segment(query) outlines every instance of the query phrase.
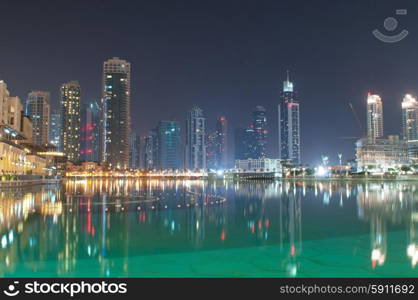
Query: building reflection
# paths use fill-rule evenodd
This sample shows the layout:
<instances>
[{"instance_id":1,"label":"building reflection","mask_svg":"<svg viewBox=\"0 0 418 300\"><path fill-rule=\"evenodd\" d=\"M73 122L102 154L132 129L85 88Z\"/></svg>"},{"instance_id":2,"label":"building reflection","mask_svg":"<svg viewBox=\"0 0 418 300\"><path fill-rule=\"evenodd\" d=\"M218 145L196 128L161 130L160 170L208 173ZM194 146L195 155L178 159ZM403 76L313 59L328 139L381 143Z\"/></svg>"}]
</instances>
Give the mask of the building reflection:
<instances>
[{"instance_id":1,"label":"building reflection","mask_svg":"<svg viewBox=\"0 0 418 300\"><path fill-rule=\"evenodd\" d=\"M303 189L297 189L295 183L290 191L290 186L285 188L285 192L281 194L282 196L280 202L280 247L285 250L285 258L283 262L286 272L289 277L296 277L298 274L298 270L300 266L298 259L302 252L302 216L301 201L302 197L301 193L306 193ZM304 185L303 188L307 188Z\"/></svg>"},{"instance_id":2,"label":"building reflection","mask_svg":"<svg viewBox=\"0 0 418 300\"><path fill-rule=\"evenodd\" d=\"M357 199L360 218L370 222L371 254L371 263L373 268L384 265L388 256L388 226L393 226L404 227L409 234L409 240L405 251L410 259L413 267L415 267L418 258L416 250L416 223L414 220L418 211L417 209L418 191L415 185L400 183L388 183L384 184L378 183L370 183L358 186L358 197Z\"/></svg>"},{"instance_id":3,"label":"building reflection","mask_svg":"<svg viewBox=\"0 0 418 300\"><path fill-rule=\"evenodd\" d=\"M259 246L279 246L277 267L288 277L300 276L306 251L302 252L303 238L312 239L313 231L316 238L339 238L337 230L333 237L331 231L322 233L311 225L307 225L307 217L327 226L326 221L339 219L334 214L348 215L353 213L358 223L367 222L369 227L371 263L373 268L383 267L391 258L388 234L388 227L403 228L408 234L408 240L404 242L404 255L414 268L418 261L418 233L417 186L412 184L390 183L381 184L372 182L364 184L330 181L318 182L287 181L281 182L226 182L147 180L68 180L61 186L47 186L21 190L0 192L0 255L1 275L13 274L22 269L41 275L78 276L126 276L146 271L133 266L130 259L143 256L204 250L235 249ZM352 234L351 227L335 221L336 226L341 226L347 234ZM82 267L86 261L90 262L88 268Z\"/></svg>"}]
</instances>

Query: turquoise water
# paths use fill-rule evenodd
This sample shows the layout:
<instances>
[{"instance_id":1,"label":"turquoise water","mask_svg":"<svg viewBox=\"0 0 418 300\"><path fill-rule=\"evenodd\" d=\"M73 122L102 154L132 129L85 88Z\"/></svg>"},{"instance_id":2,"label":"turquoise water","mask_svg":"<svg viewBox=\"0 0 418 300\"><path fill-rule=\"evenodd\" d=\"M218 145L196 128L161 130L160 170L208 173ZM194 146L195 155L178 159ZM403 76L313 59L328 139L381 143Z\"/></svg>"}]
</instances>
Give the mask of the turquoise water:
<instances>
[{"instance_id":1,"label":"turquoise water","mask_svg":"<svg viewBox=\"0 0 418 300\"><path fill-rule=\"evenodd\" d=\"M414 266L418 261L418 203L418 184L394 182L262 182L225 182L134 180L68 181L61 185L40 186L17 190L4 190L0 192L0 271L2 277L417 277L418 269Z\"/></svg>"}]
</instances>

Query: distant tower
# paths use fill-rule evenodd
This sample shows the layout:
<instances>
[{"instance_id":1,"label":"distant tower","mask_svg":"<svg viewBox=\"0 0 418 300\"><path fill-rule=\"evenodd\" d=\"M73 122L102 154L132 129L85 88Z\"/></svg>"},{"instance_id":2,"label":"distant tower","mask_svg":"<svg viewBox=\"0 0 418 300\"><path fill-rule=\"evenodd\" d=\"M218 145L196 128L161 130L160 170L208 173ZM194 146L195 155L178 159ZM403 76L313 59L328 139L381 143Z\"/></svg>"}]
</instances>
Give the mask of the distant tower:
<instances>
[{"instance_id":1,"label":"distant tower","mask_svg":"<svg viewBox=\"0 0 418 300\"><path fill-rule=\"evenodd\" d=\"M61 113L58 111L53 111L51 114L50 122L49 139L49 143L55 146L56 146L58 151L61 151Z\"/></svg>"},{"instance_id":2,"label":"distant tower","mask_svg":"<svg viewBox=\"0 0 418 300\"><path fill-rule=\"evenodd\" d=\"M131 134L130 131L130 110L131 88L131 66L129 62L115 57L104 62L103 67L103 119L104 135L102 151L102 161L108 164L110 168L126 169L129 168L129 143Z\"/></svg>"},{"instance_id":3,"label":"distant tower","mask_svg":"<svg viewBox=\"0 0 418 300\"><path fill-rule=\"evenodd\" d=\"M130 168L133 169L139 169L140 167L140 163L141 159L140 155L141 147L141 137L135 133L132 133L132 134L130 138Z\"/></svg>"},{"instance_id":4,"label":"distant tower","mask_svg":"<svg viewBox=\"0 0 418 300\"><path fill-rule=\"evenodd\" d=\"M235 129L235 133L234 137L235 141L235 160L256 159L255 152L255 132L252 126L248 128L239 128Z\"/></svg>"},{"instance_id":5,"label":"distant tower","mask_svg":"<svg viewBox=\"0 0 418 300\"><path fill-rule=\"evenodd\" d=\"M207 153L207 168L218 169L224 169L228 167L228 163L227 158L228 152L227 145L228 141L227 126L227 120L224 116L217 119L216 126L216 131L212 133L207 135L206 151Z\"/></svg>"},{"instance_id":6,"label":"distant tower","mask_svg":"<svg viewBox=\"0 0 418 300\"><path fill-rule=\"evenodd\" d=\"M85 161L100 162L99 157L100 159L100 121L101 113L100 108L97 102L93 101L93 102L82 105L81 122L82 120L81 131L81 159Z\"/></svg>"},{"instance_id":7,"label":"distant tower","mask_svg":"<svg viewBox=\"0 0 418 300\"><path fill-rule=\"evenodd\" d=\"M179 122L175 121L160 121L157 128L158 134L158 158L159 168L166 169L176 169L181 167L180 148L181 144L180 135L180 126Z\"/></svg>"},{"instance_id":8,"label":"distant tower","mask_svg":"<svg viewBox=\"0 0 418 300\"><path fill-rule=\"evenodd\" d=\"M33 91L29 93L26 103L26 113L30 118L32 122L33 134L32 133L34 143L40 145L47 145L49 138L50 112L50 93L43 91Z\"/></svg>"},{"instance_id":9,"label":"distant tower","mask_svg":"<svg viewBox=\"0 0 418 300\"><path fill-rule=\"evenodd\" d=\"M404 98L402 104L402 120L403 138L408 141L418 140L418 103L415 97L408 94Z\"/></svg>"},{"instance_id":10,"label":"distant tower","mask_svg":"<svg viewBox=\"0 0 418 300\"><path fill-rule=\"evenodd\" d=\"M300 165L301 161L300 144L300 109L299 104L293 83L290 80L289 72L287 72L287 78L283 85L283 91L281 97L281 102L278 107L279 133L279 153L280 159L292 161L293 165Z\"/></svg>"},{"instance_id":11,"label":"distant tower","mask_svg":"<svg viewBox=\"0 0 418 300\"><path fill-rule=\"evenodd\" d=\"M186 168L191 169L206 169L206 151L205 120L202 109L198 107L194 107L188 114L186 122L186 132L185 155L185 164Z\"/></svg>"},{"instance_id":12,"label":"distant tower","mask_svg":"<svg viewBox=\"0 0 418 300\"><path fill-rule=\"evenodd\" d=\"M225 117L221 117L217 119L216 132L216 150L217 166L220 168L227 168L228 166L228 131L227 120Z\"/></svg>"},{"instance_id":13,"label":"distant tower","mask_svg":"<svg viewBox=\"0 0 418 300\"><path fill-rule=\"evenodd\" d=\"M267 126L266 109L262 106L257 106L253 112L253 120L252 127L254 130L254 158L258 159L266 157L267 135Z\"/></svg>"},{"instance_id":14,"label":"distant tower","mask_svg":"<svg viewBox=\"0 0 418 300\"><path fill-rule=\"evenodd\" d=\"M61 138L62 150L68 158L69 161L75 162L79 161L80 155L80 131L81 115L81 90L78 81L71 81L62 85L60 91L61 121Z\"/></svg>"},{"instance_id":15,"label":"distant tower","mask_svg":"<svg viewBox=\"0 0 418 300\"><path fill-rule=\"evenodd\" d=\"M377 138L383 137L383 112L382 101L379 95L373 95L369 93L367 100L367 124L368 136L373 142Z\"/></svg>"}]
</instances>

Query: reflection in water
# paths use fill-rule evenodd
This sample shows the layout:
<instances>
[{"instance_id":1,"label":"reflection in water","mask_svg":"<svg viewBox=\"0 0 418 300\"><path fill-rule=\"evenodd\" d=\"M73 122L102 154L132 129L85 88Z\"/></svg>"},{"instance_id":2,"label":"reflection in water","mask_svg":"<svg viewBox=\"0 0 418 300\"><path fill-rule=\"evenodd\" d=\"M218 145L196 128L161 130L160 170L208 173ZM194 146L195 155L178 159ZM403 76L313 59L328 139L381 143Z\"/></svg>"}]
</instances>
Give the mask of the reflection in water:
<instances>
[{"instance_id":1,"label":"reflection in water","mask_svg":"<svg viewBox=\"0 0 418 300\"><path fill-rule=\"evenodd\" d=\"M169 276L175 267L188 264L187 258L170 264L148 267L144 264L137 264L138 258L150 258L156 255L187 255L192 260L192 254L213 250L228 256L228 250L247 249L254 252L251 257L253 263L266 258L256 251L278 247L274 259L268 262L270 268L279 276L297 277L308 274L307 260L325 266L336 254L333 249L321 247L329 240L340 239L348 245L346 250L357 262L365 267L364 258L368 256L371 261L370 273L387 268L414 268L418 261L418 235L417 184L401 183L297 182L255 182L247 183L153 180L68 180L63 185L35 187L26 189L0 192L0 269L3 276L119 276ZM393 234L404 231L406 239L401 243L402 249L392 249L390 242ZM249 276L255 272L255 266L250 264L243 276ZM372 243L367 247L362 242L362 236L368 236ZM236 275L226 261L222 261L222 267L231 269L229 276ZM322 256L318 260L313 252L318 247ZM218 267L210 275L215 276L222 272ZM323 276L334 276L337 271L333 270ZM180 273L176 276L192 276L192 273ZM199 264L192 268L199 271ZM394 267L391 262L400 264Z\"/></svg>"}]
</instances>

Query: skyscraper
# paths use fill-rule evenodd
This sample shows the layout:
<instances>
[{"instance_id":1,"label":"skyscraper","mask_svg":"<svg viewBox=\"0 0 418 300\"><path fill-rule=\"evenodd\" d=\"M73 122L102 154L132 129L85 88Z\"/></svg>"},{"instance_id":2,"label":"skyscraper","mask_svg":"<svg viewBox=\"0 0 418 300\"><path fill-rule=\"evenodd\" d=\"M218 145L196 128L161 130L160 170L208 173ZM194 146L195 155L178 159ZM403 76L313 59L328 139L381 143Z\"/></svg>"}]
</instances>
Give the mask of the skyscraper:
<instances>
[{"instance_id":1,"label":"skyscraper","mask_svg":"<svg viewBox=\"0 0 418 300\"><path fill-rule=\"evenodd\" d=\"M228 155L227 150L228 135L227 132L227 121L225 117L221 117L217 119L216 126L216 131L212 133L207 136L207 143L206 147L207 151L207 167L214 169L223 169L228 167L227 156Z\"/></svg>"},{"instance_id":2,"label":"skyscraper","mask_svg":"<svg viewBox=\"0 0 418 300\"><path fill-rule=\"evenodd\" d=\"M254 130L254 158L258 159L267 157L266 156L267 134L267 126L266 109L262 106L257 106L253 112L253 120L252 127Z\"/></svg>"},{"instance_id":3,"label":"skyscraper","mask_svg":"<svg viewBox=\"0 0 418 300\"><path fill-rule=\"evenodd\" d=\"M100 131L100 121L101 113L100 108L97 102L93 101L93 102L83 104L81 112L81 148L80 152L82 160L86 161L95 162L99 162L100 155L100 144L101 140Z\"/></svg>"},{"instance_id":4,"label":"skyscraper","mask_svg":"<svg viewBox=\"0 0 418 300\"><path fill-rule=\"evenodd\" d=\"M115 57L104 62L103 69L103 95L104 139L102 160L111 168L125 169L129 167L129 142L131 134L130 131L130 117L131 79L131 66L129 62Z\"/></svg>"},{"instance_id":5,"label":"skyscraper","mask_svg":"<svg viewBox=\"0 0 418 300\"><path fill-rule=\"evenodd\" d=\"M46 145L49 140L50 111L50 93L45 91L33 91L29 93L26 103L26 113L30 118L32 122L33 133L32 135L34 143L40 145Z\"/></svg>"},{"instance_id":6,"label":"skyscraper","mask_svg":"<svg viewBox=\"0 0 418 300\"><path fill-rule=\"evenodd\" d=\"M51 113L50 122L49 139L49 143L55 146L56 146L58 151L61 151L61 113L58 111L54 111Z\"/></svg>"},{"instance_id":7,"label":"skyscraper","mask_svg":"<svg viewBox=\"0 0 418 300\"><path fill-rule=\"evenodd\" d=\"M135 133L132 133L130 139L130 168L133 169L139 169L140 165L141 137Z\"/></svg>"},{"instance_id":8,"label":"skyscraper","mask_svg":"<svg viewBox=\"0 0 418 300\"><path fill-rule=\"evenodd\" d=\"M80 128L81 118L80 114L81 104L81 90L78 81L71 81L62 85L60 91L61 120L61 142L62 150L68 158L69 161L76 162L80 159Z\"/></svg>"},{"instance_id":9,"label":"skyscraper","mask_svg":"<svg viewBox=\"0 0 418 300\"><path fill-rule=\"evenodd\" d=\"M159 148L158 155L159 155L158 162L158 167L164 169L176 169L181 167L180 148L180 126L179 122L175 121L160 121L157 128L158 132L158 144Z\"/></svg>"},{"instance_id":10,"label":"skyscraper","mask_svg":"<svg viewBox=\"0 0 418 300\"><path fill-rule=\"evenodd\" d=\"M256 159L255 142L255 132L252 126L248 128L237 128L235 131L235 160Z\"/></svg>"},{"instance_id":11,"label":"skyscraper","mask_svg":"<svg viewBox=\"0 0 418 300\"><path fill-rule=\"evenodd\" d=\"M228 131L227 120L225 117L221 117L217 119L216 131L217 135L216 136L216 152L217 164L218 168L227 168L228 166Z\"/></svg>"},{"instance_id":12,"label":"skyscraper","mask_svg":"<svg viewBox=\"0 0 418 300\"><path fill-rule=\"evenodd\" d=\"M141 138L141 148L140 152L141 168L146 169L153 169L158 168L158 155L159 149L158 144L158 140L157 129L152 129L147 136Z\"/></svg>"},{"instance_id":13,"label":"skyscraper","mask_svg":"<svg viewBox=\"0 0 418 300\"><path fill-rule=\"evenodd\" d=\"M216 131L209 134L207 134L206 141L206 162L207 168L211 169L215 169L218 167L217 164L217 133Z\"/></svg>"},{"instance_id":14,"label":"skyscraper","mask_svg":"<svg viewBox=\"0 0 418 300\"><path fill-rule=\"evenodd\" d=\"M206 169L206 147L205 124L205 119L203 115L203 111L198 107L194 107L188 114L186 122L185 164L186 168L191 169Z\"/></svg>"},{"instance_id":15,"label":"skyscraper","mask_svg":"<svg viewBox=\"0 0 418 300\"><path fill-rule=\"evenodd\" d=\"M408 141L414 140L418 140L418 102L415 97L409 94L404 97L402 104L402 128L403 138Z\"/></svg>"},{"instance_id":16,"label":"skyscraper","mask_svg":"<svg viewBox=\"0 0 418 300\"><path fill-rule=\"evenodd\" d=\"M296 93L294 90L294 86L289 77L289 72L287 72L287 78L283 85L283 89L281 97L281 102L278 107L279 133L279 155L281 160L286 160L291 161L295 165L300 165L301 161L300 146L300 108Z\"/></svg>"},{"instance_id":17,"label":"skyscraper","mask_svg":"<svg viewBox=\"0 0 418 300\"><path fill-rule=\"evenodd\" d=\"M383 112L382 101L379 95L373 95L369 93L367 100L367 128L368 136L373 142L377 138L383 138Z\"/></svg>"}]
</instances>

